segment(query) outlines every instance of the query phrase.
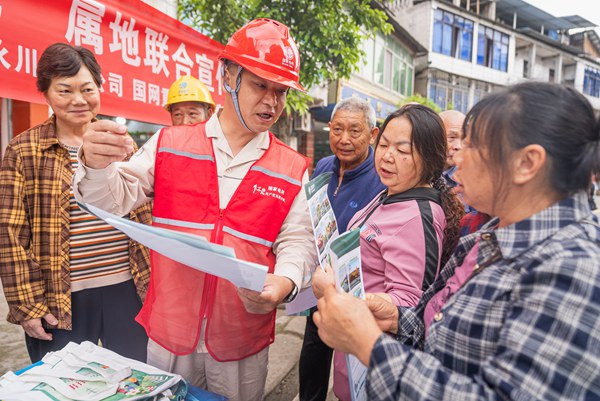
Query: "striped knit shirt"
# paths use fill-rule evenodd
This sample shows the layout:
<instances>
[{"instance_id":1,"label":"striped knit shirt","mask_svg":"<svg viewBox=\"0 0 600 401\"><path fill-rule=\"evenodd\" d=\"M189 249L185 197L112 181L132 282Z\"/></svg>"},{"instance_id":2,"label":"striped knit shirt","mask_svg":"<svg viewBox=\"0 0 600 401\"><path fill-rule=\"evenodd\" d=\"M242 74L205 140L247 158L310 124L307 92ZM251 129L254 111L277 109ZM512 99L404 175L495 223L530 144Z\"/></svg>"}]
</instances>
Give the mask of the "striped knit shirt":
<instances>
[{"instance_id":1,"label":"striped knit shirt","mask_svg":"<svg viewBox=\"0 0 600 401\"><path fill-rule=\"evenodd\" d=\"M94 288L121 283L132 278L129 262L129 240L127 236L94 216L81 210L76 203L73 192L71 189L69 206L70 222L70 260L71 292L79 291L90 288ZM77 153L78 148L60 143L69 151L73 173L78 166Z\"/></svg>"}]
</instances>

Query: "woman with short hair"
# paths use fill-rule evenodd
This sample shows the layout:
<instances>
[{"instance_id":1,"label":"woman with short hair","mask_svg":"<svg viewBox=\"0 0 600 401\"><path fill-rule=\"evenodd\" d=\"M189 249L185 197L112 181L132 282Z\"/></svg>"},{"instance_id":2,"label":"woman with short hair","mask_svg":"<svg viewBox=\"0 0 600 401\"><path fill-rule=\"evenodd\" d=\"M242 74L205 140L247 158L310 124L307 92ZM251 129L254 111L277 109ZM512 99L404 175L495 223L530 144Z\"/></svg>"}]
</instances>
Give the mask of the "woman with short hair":
<instances>
[{"instance_id":1,"label":"woman with short hair","mask_svg":"<svg viewBox=\"0 0 600 401\"><path fill-rule=\"evenodd\" d=\"M93 341L122 355L145 362L147 341L145 331L134 319L141 307L149 281L150 270L148 250L105 223L80 209L74 199L71 183L72 175L78 164L77 154L84 132L99 112L100 100L101 70L93 54L85 48L57 42L44 51L37 64L37 86L54 113L49 119L13 138L6 149L0 172L0 268L3 287L9 308L8 321L22 326L25 332L26 345L32 362L40 360L47 352L61 349L69 342ZM129 215L132 220L147 223L151 221L150 207L146 205Z\"/></svg>"}]
</instances>

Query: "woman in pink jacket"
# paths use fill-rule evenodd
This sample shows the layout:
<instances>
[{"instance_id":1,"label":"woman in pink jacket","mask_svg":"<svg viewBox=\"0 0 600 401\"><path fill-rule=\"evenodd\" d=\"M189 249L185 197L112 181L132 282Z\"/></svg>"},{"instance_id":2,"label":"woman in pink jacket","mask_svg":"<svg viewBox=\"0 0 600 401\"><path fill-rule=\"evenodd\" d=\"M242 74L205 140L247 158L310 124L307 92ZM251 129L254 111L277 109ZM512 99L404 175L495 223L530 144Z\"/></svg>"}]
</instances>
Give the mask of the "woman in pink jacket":
<instances>
[{"instance_id":1,"label":"woman in pink jacket","mask_svg":"<svg viewBox=\"0 0 600 401\"><path fill-rule=\"evenodd\" d=\"M448 258L457 242L459 222L464 212L459 201L440 178L446 158L446 140L442 121L433 110L419 104L409 104L392 113L384 123L375 143L375 166L382 183L388 187L349 221L348 229L359 229L361 258L365 291L376 295L398 306L413 306L417 304L423 292L433 281L440 267ZM334 393L342 401L351 401L344 354L336 351L334 358Z\"/></svg>"}]
</instances>

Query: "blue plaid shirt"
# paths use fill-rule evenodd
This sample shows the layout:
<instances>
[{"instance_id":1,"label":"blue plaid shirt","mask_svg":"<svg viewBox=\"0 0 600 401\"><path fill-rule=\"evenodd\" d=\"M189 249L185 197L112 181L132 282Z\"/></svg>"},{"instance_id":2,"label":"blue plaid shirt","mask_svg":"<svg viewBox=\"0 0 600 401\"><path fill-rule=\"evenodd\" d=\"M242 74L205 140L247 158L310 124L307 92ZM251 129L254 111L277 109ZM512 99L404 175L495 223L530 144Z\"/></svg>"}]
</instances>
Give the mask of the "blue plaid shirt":
<instances>
[{"instance_id":1,"label":"blue plaid shirt","mask_svg":"<svg viewBox=\"0 0 600 401\"><path fill-rule=\"evenodd\" d=\"M600 400L600 228L597 220L590 212L587 194L581 192L558 203L527 219L506 227L496 229L497 218L485 224L480 231L461 238L456 250L436 281L424 294L419 304L413 308L399 308L400 314L397 339L384 334L377 341L371 355L367 386L368 395L370 400L581 400ZM476 265L472 276L448 301L434 319L424 339L423 308L436 292L442 289L478 238L480 242Z\"/></svg>"}]
</instances>

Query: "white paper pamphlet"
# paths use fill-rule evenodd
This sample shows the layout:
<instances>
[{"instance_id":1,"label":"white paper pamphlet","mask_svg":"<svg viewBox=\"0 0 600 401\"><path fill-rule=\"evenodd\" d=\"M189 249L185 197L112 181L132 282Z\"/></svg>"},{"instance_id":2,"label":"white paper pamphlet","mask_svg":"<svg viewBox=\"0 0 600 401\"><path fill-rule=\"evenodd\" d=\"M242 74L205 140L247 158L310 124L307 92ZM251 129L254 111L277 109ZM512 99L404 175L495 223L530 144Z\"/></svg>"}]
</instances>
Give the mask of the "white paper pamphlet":
<instances>
[{"instance_id":1,"label":"white paper pamphlet","mask_svg":"<svg viewBox=\"0 0 600 401\"><path fill-rule=\"evenodd\" d=\"M245 288L262 292L268 271L267 266L261 265L235 258L235 253L232 248L212 243L202 237L173 230L142 224L125 219L88 204L80 204L81 207L127 235L132 239L165 256L185 265L212 275L228 280L238 287Z\"/></svg>"},{"instance_id":2,"label":"white paper pamphlet","mask_svg":"<svg viewBox=\"0 0 600 401\"><path fill-rule=\"evenodd\" d=\"M328 172L320 175L305 184L304 188L307 198L308 204L314 235L315 245L317 250L318 260L322 268L328 263L328 251L330 242L339 235L337 223L331 204L327 195L327 189L332 173ZM286 313L289 315L302 313L315 306L317 302L311 287L308 287L301 290L294 301L286 304Z\"/></svg>"},{"instance_id":3,"label":"white paper pamphlet","mask_svg":"<svg viewBox=\"0 0 600 401\"><path fill-rule=\"evenodd\" d=\"M305 188L314 235L319 264L324 271L333 269L336 287L338 291L342 291L365 300L365 293L362 274L360 248L360 230L347 231L340 236L336 219L327 194L328 185L331 179L332 173L328 172L322 174L305 184ZM347 354L346 359L350 389L352 401L367 401L366 386L367 367L360 362L356 357ZM295 301L285 305L287 314L296 314L301 313L315 306L317 302L311 287L307 287L301 291Z\"/></svg>"},{"instance_id":4,"label":"white paper pamphlet","mask_svg":"<svg viewBox=\"0 0 600 401\"><path fill-rule=\"evenodd\" d=\"M362 274L360 248L360 230L356 229L355 230L347 231L331 241L330 250L330 265L334 272L335 285L338 291L343 291L361 299L365 299L364 283ZM367 367L360 362L358 358L349 354L345 354L351 397L352 401L367 401L366 389Z\"/></svg>"},{"instance_id":5,"label":"white paper pamphlet","mask_svg":"<svg viewBox=\"0 0 600 401\"><path fill-rule=\"evenodd\" d=\"M0 377L0 399L8 401L70 401L74 400L89 401L124 401L147 400L164 392L168 392L181 381L181 376L163 371L151 366L122 356L114 352L98 346L90 342L85 341L80 344L70 342L61 350L47 353L41 361L16 373L8 372Z\"/></svg>"}]
</instances>

